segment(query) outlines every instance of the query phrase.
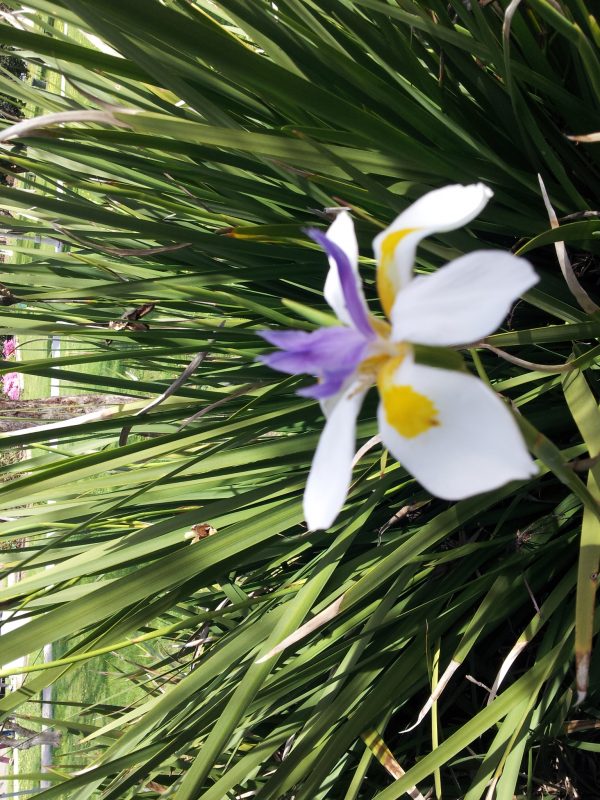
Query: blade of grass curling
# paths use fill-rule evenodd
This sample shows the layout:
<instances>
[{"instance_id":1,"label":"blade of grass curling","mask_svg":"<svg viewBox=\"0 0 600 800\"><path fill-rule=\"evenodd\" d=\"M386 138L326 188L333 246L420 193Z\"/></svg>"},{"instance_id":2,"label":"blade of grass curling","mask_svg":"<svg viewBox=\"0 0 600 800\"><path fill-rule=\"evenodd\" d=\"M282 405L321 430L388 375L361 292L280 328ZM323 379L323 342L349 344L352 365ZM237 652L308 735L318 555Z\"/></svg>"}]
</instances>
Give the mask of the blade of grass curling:
<instances>
[{"instance_id":1,"label":"blade of grass curling","mask_svg":"<svg viewBox=\"0 0 600 800\"><path fill-rule=\"evenodd\" d=\"M488 706L495 699L500 685L508 673L513 663L546 623L550 620L554 612L562 606L576 581L575 571L571 570L559 583L545 601L518 638L514 646L504 660L491 688L487 702Z\"/></svg>"},{"instance_id":2,"label":"blade of grass curling","mask_svg":"<svg viewBox=\"0 0 600 800\"><path fill-rule=\"evenodd\" d=\"M581 285L574 271L565 246L564 241L556 241L554 244L558 262L563 276L569 290L583 310L591 314L600 310L596 303L591 299L585 290ZM559 228L559 222L555 211L551 204L542 176L538 174L538 178L542 195L548 214L551 227L554 231Z\"/></svg>"},{"instance_id":3,"label":"blade of grass curling","mask_svg":"<svg viewBox=\"0 0 600 800\"><path fill-rule=\"evenodd\" d=\"M586 697L589 681L589 670L592 646L595 604L600 560L600 520L597 514L585 505L583 513L578 570L576 601L576 626L575 643L577 703L581 703ZM582 372L578 370L566 375L563 380L563 388L569 409L588 449L589 456L592 460L600 454L600 412L596 401ZM600 502L600 463L596 463L589 469L587 485L590 494Z\"/></svg>"},{"instance_id":4,"label":"blade of grass curling","mask_svg":"<svg viewBox=\"0 0 600 800\"><path fill-rule=\"evenodd\" d=\"M507 576L502 575L497 578L470 620L458 646L448 666L437 682L428 699L420 711L415 723L400 732L407 733L415 729L438 700L453 675L462 664L485 628L490 611L500 603L509 601L516 592L517 587L521 580L520 576L516 576L510 581Z\"/></svg>"}]
</instances>

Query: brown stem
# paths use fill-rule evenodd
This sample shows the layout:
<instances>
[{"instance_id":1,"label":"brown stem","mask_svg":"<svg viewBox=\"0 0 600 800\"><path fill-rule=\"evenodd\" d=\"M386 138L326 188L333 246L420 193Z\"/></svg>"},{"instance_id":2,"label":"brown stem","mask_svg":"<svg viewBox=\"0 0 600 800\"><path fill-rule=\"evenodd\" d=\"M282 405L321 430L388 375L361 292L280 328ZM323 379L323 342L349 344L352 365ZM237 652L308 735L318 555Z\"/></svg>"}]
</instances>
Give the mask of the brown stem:
<instances>
[{"instance_id":1,"label":"brown stem","mask_svg":"<svg viewBox=\"0 0 600 800\"><path fill-rule=\"evenodd\" d=\"M570 361L563 364L555 365L541 364L528 361L512 355L505 351L485 342L478 342L475 347L489 350L505 360L511 363L529 370L550 373L561 373L571 371L574 367Z\"/></svg>"}]
</instances>

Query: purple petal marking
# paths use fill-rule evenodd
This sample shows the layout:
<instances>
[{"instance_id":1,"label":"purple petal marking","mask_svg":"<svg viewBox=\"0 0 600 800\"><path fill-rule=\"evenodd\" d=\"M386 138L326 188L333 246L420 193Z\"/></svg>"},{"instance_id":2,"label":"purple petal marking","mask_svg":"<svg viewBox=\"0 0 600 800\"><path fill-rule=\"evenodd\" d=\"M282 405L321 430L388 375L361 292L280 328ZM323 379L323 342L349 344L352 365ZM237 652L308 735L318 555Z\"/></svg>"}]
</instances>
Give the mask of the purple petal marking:
<instances>
[{"instance_id":1,"label":"purple petal marking","mask_svg":"<svg viewBox=\"0 0 600 800\"><path fill-rule=\"evenodd\" d=\"M319 378L319 383L301 390L299 395L321 399L337 393L346 379L355 372L365 353L369 341L356 330L346 327L321 328L311 332L297 331L263 331L258 334L270 343L281 348L278 352L260 356L259 360L275 370L290 374L310 374Z\"/></svg>"},{"instance_id":2,"label":"purple petal marking","mask_svg":"<svg viewBox=\"0 0 600 800\"><path fill-rule=\"evenodd\" d=\"M355 326L365 337L373 338L375 334L370 323L368 310L358 290L356 276L348 257L341 247L328 238L325 234L313 227L305 231L309 237L322 246L329 257L333 259L336 265L346 307Z\"/></svg>"},{"instance_id":3,"label":"purple petal marking","mask_svg":"<svg viewBox=\"0 0 600 800\"><path fill-rule=\"evenodd\" d=\"M299 396L320 400L336 394L341 390L345 380L350 376L346 373L328 373L322 381L296 391Z\"/></svg>"},{"instance_id":4,"label":"purple petal marking","mask_svg":"<svg viewBox=\"0 0 600 800\"><path fill-rule=\"evenodd\" d=\"M258 332L258 335L274 346L282 349L293 350L297 350L309 347L311 342L314 341L313 334L326 329L320 329L311 332L296 330L276 330L266 329ZM333 327L329 330L338 330L341 328Z\"/></svg>"}]
</instances>

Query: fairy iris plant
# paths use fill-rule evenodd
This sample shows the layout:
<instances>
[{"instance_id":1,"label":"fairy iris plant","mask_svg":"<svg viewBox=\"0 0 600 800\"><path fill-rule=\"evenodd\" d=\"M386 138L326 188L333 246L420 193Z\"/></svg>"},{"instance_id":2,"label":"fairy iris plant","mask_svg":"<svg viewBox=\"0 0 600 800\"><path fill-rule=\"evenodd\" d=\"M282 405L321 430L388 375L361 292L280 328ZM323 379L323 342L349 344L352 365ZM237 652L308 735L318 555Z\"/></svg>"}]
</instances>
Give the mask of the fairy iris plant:
<instances>
[{"instance_id":1,"label":"fairy iris plant","mask_svg":"<svg viewBox=\"0 0 600 800\"><path fill-rule=\"evenodd\" d=\"M429 234L453 230L468 223L482 211L493 192L480 184L467 186L454 185L431 191L405 210L373 241L377 267L377 290L387 320L372 315L366 303L358 271L358 247L352 220L346 211L340 213L326 233L311 228L309 235L326 250L330 267L323 294L342 325L312 331L265 331L260 334L280 351L262 357L262 361L274 369L291 374L309 373L319 380L299 393L320 400L326 420L305 489L304 510L309 529L329 528L342 507L350 486L355 444L356 420L367 390L376 384L380 397L378 420L381 439L390 452L432 495L454 501L537 474L511 411L490 387L466 371L430 366L415 360L415 346L454 347L476 342L497 329L515 300L539 280L528 262L503 251L476 251L456 259L429 276L412 276L417 243Z\"/></svg>"}]
</instances>

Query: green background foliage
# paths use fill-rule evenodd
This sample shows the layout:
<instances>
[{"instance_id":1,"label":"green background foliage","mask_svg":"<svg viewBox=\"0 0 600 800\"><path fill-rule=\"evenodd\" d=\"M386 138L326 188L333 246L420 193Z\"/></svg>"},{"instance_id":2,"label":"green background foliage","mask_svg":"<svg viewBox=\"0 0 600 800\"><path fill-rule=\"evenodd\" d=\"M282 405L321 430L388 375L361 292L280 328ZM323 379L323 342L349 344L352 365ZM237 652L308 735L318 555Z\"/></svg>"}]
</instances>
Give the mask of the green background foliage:
<instances>
[{"instance_id":1,"label":"green background foliage","mask_svg":"<svg viewBox=\"0 0 600 800\"><path fill-rule=\"evenodd\" d=\"M0 188L13 261L3 263L0 278L20 302L0 309L0 332L22 338L69 337L59 358L25 353L18 371L108 398L97 416L0 435L4 449L22 448L22 460L3 465L1 538L12 548L3 573L21 572L20 582L0 588L1 605L27 622L2 637L2 662L34 654L50 639L66 649L60 660L30 669L22 688L0 699L0 712L12 715L53 682L99 666L96 659L150 642L138 670L143 693L105 706L85 734L89 769L81 773L59 752L45 798L134 797L391 800L416 787L442 797L542 797L572 782L591 797L598 724L598 664L592 658L586 699L575 709L574 669L583 695L593 633L600 530L598 524L597 314L581 310L562 279L552 242L566 241L582 286L595 297L598 278L598 150L566 136L596 132L600 99L599 27L583 0L504 3L343 0L168 0L30 0L32 26L9 14L0 27L0 40L47 82L43 89L0 69L0 91L37 115L93 109L106 112L106 122L43 123L1 146L18 171L18 185ZM482 348L465 357L515 408L540 467L539 477L452 505L429 497L400 466L375 447L360 461L346 507L330 531L310 533L302 523L301 494L322 423L317 405L294 394L304 381L276 375L255 360L264 347L256 333L266 326L310 329L323 320L324 255L301 232L306 225L327 226L329 207L348 206L356 219L368 302L376 302L370 239L399 212L433 186L484 180L495 197L469 229L432 237L419 249L418 269L426 273L462 253L484 246L526 251L542 279L489 342L537 365L575 362L567 373L521 368ZM259 664L257 659L343 595L340 611L328 624ZM156 303L146 330L108 325L142 303ZM448 668L455 670L430 713L408 734L435 683ZM551 231L536 175L541 173L562 226ZM358 424L359 445L376 433L372 398ZM184 535L202 522L217 533L194 542ZM206 355L193 374L173 383L198 353ZM488 692L504 662L508 671L493 700ZM406 775L382 755L381 738Z\"/></svg>"}]
</instances>

